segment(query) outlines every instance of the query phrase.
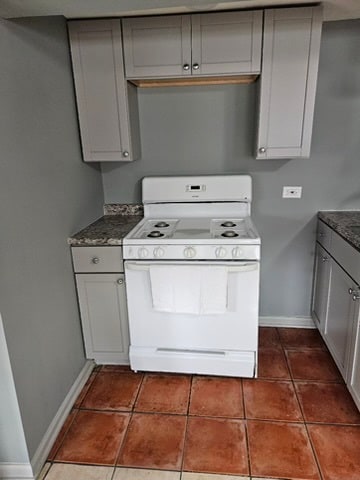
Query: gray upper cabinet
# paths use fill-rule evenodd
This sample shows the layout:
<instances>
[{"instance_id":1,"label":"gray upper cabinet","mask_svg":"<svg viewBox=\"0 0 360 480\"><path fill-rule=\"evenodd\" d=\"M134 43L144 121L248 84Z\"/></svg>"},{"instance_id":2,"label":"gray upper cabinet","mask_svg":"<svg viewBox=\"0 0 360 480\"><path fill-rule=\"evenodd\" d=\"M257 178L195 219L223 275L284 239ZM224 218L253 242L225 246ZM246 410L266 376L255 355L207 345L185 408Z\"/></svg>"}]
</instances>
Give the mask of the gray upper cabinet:
<instances>
[{"instance_id":1,"label":"gray upper cabinet","mask_svg":"<svg viewBox=\"0 0 360 480\"><path fill-rule=\"evenodd\" d=\"M319 56L322 21L322 7L302 7L298 8L275 9L265 10L264 26L262 74L261 73L258 133L256 159L307 157L310 155L310 150Z\"/></svg>"},{"instance_id":2,"label":"gray upper cabinet","mask_svg":"<svg viewBox=\"0 0 360 480\"><path fill-rule=\"evenodd\" d=\"M78 111L80 130L84 160L89 162L96 161L128 161L133 160L139 156L137 95L135 87L125 81L123 63L121 28L120 20L92 20L69 22L69 33Z\"/></svg>"},{"instance_id":3,"label":"gray upper cabinet","mask_svg":"<svg viewBox=\"0 0 360 480\"><path fill-rule=\"evenodd\" d=\"M166 16L122 19L123 29L125 68L126 78L180 77L194 75L229 75L259 73L261 65L262 25L263 11L247 11L188 15Z\"/></svg>"}]
</instances>

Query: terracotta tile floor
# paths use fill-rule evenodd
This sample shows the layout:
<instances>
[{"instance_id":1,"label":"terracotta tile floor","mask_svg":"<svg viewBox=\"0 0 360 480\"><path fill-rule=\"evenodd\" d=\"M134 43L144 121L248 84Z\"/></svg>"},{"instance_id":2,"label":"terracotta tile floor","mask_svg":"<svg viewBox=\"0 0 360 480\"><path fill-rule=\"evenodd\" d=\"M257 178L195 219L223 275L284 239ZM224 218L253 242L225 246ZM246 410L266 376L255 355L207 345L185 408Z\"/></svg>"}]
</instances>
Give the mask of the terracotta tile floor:
<instances>
[{"instance_id":1,"label":"terracotta tile floor","mask_svg":"<svg viewBox=\"0 0 360 480\"><path fill-rule=\"evenodd\" d=\"M353 402L317 330L262 327L260 331L259 348L259 374L257 379L149 373L133 373L126 367L106 366L96 367L82 391L52 448L41 478L47 480L219 480L279 479L300 480L360 480L360 414Z\"/></svg>"}]
</instances>

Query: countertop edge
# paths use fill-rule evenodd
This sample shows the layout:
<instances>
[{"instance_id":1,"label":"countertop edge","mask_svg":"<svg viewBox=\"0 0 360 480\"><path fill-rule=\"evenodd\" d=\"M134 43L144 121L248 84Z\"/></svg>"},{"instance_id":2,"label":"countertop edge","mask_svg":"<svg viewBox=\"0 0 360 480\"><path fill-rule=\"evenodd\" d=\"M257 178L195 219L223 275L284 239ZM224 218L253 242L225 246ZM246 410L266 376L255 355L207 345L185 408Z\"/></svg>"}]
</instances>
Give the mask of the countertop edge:
<instances>
[{"instance_id":1,"label":"countertop edge","mask_svg":"<svg viewBox=\"0 0 360 480\"><path fill-rule=\"evenodd\" d=\"M345 211L318 211L318 218L322 221L338 234L354 248L358 251L360 251L360 235L355 234L351 229L350 226L360 226L360 210L349 210Z\"/></svg>"}]
</instances>

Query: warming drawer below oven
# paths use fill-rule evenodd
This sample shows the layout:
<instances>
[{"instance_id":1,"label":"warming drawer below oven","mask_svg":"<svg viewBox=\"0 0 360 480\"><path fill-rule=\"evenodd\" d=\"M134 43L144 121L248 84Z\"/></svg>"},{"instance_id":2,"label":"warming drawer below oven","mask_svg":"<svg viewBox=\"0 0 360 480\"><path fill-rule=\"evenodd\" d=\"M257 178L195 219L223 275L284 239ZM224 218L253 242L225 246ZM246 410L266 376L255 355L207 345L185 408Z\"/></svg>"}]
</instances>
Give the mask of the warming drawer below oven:
<instances>
[{"instance_id":1,"label":"warming drawer below oven","mask_svg":"<svg viewBox=\"0 0 360 480\"><path fill-rule=\"evenodd\" d=\"M165 262L125 261L125 268L130 336L130 365L135 370L165 371L220 375L252 377L256 375L258 336L259 270L259 261L215 262L185 262L181 261ZM226 309L223 313L212 314L173 313L156 310L153 306L150 272L150 267L157 264L173 266L191 265L192 269L197 266L216 265L225 267L227 272L227 294Z\"/></svg>"},{"instance_id":2,"label":"warming drawer below oven","mask_svg":"<svg viewBox=\"0 0 360 480\"><path fill-rule=\"evenodd\" d=\"M154 371L203 374L244 377L252 377L256 376L256 371L257 358L256 351L245 352L233 351L209 350L181 349L171 349L144 347L130 346L129 356L132 369L136 371Z\"/></svg>"}]
</instances>

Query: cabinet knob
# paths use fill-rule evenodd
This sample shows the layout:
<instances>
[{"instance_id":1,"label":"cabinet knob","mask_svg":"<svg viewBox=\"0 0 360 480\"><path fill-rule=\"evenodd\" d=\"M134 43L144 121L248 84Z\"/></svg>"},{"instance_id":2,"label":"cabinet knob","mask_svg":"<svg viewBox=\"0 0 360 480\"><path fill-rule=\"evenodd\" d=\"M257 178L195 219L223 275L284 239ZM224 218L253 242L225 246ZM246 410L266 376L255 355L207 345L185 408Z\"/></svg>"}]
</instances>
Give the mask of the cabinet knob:
<instances>
[{"instance_id":1,"label":"cabinet knob","mask_svg":"<svg viewBox=\"0 0 360 480\"><path fill-rule=\"evenodd\" d=\"M195 70L198 70L199 68L199 64L198 63L194 63L192 67L194 71Z\"/></svg>"},{"instance_id":2,"label":"cabinet knob","mask_svg":"<svg viewBox=\"0 0 360 480\"><path fill-rule=\"evenodd\" d=\"M266 153L266 148L264 147L260 147L259 149L259 153Z\"/></svg>"},{"instance_id":3,"label":"cabinet knob","mask_svg":"<svg viewBox=\"0 0 360 480\"><path fill-rule=\"evenodd\" d=\"M358 291L354 291L354 296L353 294L352 299L354 302L360 299L360 295Z\"/></svg>"},{"instance_id":4,"label":"cabinet knob","mask_svg":"<svg viewBox=\"0 0 360 480\"><path fill-rule=\"evenodd\" d=\"M324 263L328 261L329 259L329 258L325 256L323 257L322 258L322 262L324 262Z\"/></svg>"},{"instance_id":5,"label":"cabinet knob","mask_svg":"<svg viewBox=\"0 0 360 480\"><path fill-rule=\"evenodd\" d=\"M348 291L349 295L352 295L354 292L355 291L351 288L349 288Z\"/></svg>"},{"instance_id":6,"label":"cabinet knob","mask_svg":"<svg viewBox=\"0 0 360 480\"><path fill-rule=\"evenodd\" d=\"M123 153L123 157L127 158L128 156L129 158L129 152L128 151L124 151Z\"/></svg>"},{"instance_id":7,"label":"cabinet knob","mask_svg":"<svg viewBox=\"0 0 360 480\"><path fill-rule=\"evenodd\" d=\"M188 64L184 64L183 66L183 70L188 71L190 69L190 65Z\"/></svg>"},{"instance_id":8,"label":"cabinet knob","mask_svg":"<svg viewBox=\"0 0 360 480\"><path fill-rule=\"evenodd\" d=\"M117 281L117 284L121 285L124 284L124 280L121 278L120 277Z\"/></svg>"},{"instance_id":9,"label":"cabinet knob","mask_svg":"<svg viewBox=\"0 0 360 480\"><path fill-rule=\"evenodd\" d=\"M97 257L93 257L91 261L92 261L93 264L98 264L100 261L101 260Z\"/></svg>"}]
</instances>

